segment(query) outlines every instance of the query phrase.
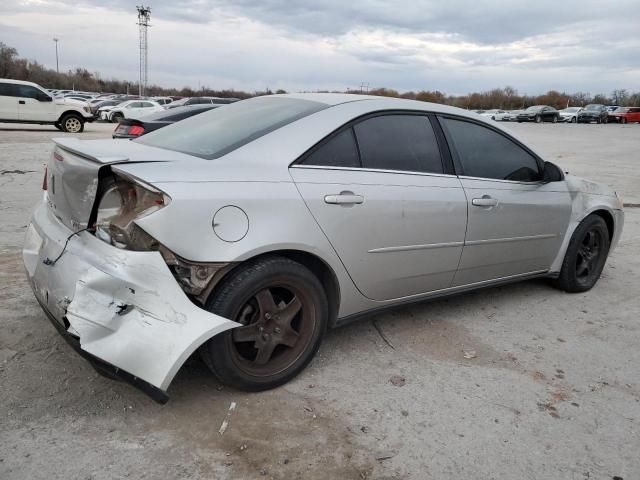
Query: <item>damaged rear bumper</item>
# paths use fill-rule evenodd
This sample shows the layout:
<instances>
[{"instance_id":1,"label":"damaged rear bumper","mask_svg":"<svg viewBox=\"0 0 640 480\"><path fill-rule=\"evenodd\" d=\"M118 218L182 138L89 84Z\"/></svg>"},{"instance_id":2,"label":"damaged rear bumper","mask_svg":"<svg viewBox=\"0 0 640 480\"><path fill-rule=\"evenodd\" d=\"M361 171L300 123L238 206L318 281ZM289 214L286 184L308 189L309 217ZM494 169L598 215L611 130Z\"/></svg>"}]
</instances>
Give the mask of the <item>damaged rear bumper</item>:
<instances>
[{"instance_id":1,"label":"damaged rear bumper","mask_svg":"<svg viewBox=\"0 0 640 480\"><path fill-rule=\"evenodd\" d=\"M70 238L64 254L52 265L44 264L45 259L53 260L60 255L69 236L73 233L56 218L44 201L36 210L26 235L23 257L28 277L36 298L58 329L100 372L123 379L137 386L158 401L166 401L166 390L182 364L196 349L214 336L239 324L206 311L192 303L177 283L159 252L140 252L121 250L107 244L85 231Z\"/></svg>"}]
</instances>

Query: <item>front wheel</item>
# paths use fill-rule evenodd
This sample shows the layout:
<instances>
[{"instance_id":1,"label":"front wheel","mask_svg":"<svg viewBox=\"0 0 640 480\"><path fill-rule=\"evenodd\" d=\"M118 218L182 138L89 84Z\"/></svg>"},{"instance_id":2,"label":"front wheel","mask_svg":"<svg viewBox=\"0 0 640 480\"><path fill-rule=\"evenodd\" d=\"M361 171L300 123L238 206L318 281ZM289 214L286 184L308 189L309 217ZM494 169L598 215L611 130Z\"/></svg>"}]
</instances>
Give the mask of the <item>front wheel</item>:
<instances>
[{"instance_id":1,"label":"front wheel","mask_svg":"<svg viewBox=\"0 0 640 480\"><path fill-rule=\"evenodd\" d=\"M67 114L61 119L60 123L62 131L70 133L81 133L84 128L84 122L82 118L78 115L74 114Z\"/></svg>"},{"instance_id":2,"label":"front wheel","mask_svg":"<svg viewBox=\"0 0 640 480\"><path fill-rule=\"evenodd\" d=\"M111 122L114 123L119 123L124 117L124 115L122 113L116 112L112 114L111 118Z\"/></svg>"},{"instance_id":3,"label":"front wheel","mask_svg":"<svg viewBox=\"0 0 640 480\"><path fill-rule=\"evenodd\" d=\"M542 117L539 115L538 114L535 118L535 123L541 123L542 121Z\"/></svg>"},{"instance_id":4,"label":"front wheel","mask_svg":"<svg viewBox=\"0 0 640 480\"><path fill-rule=\"evenodd\" d=\"M576 117L572 117L574 118L571 118L571 123L577 123L577 121Z\"/></svg>"},{"instance_id":5,"label":"front wheel","mask_svg":"<svg viewBox=\"0 0 640 480\"><path fill-rule=\"evenodd\" d=\"M559 277L553 282L556 287L571 293L583 292L591 289L599 278L604 267L609 252L610 242L608 228L602 217L592 214L584 219L578 226L574 232L566 252Z\"/></svg>"},{"instance_id":6,"label":"front wheel","mask_svg":"<svg viewBox=\"0 0 640 480\"><path fill-rule=\"evenodd\" d=\"M270 389L285 383L302 371L317 352L328 323L328 307L326 295L318 278L303 265L283 257L274 256L265 258L243 265L232 271L207 301L206 307L209 311L235 321L242 325L215 336L200 348L201 357L214 374L223 384L247 391L258 391Z\"/></svg>"},{"instance_id":7,"label":"front wheel","mask_svg":"<svg viewBox=\"0 0 640 480\"><path fill-rule=\"evenodd\" d=\"M552 122L553 123L557 123L558 121L558 117L556 116L554 116Z\"/></svg>"}]
</instances>

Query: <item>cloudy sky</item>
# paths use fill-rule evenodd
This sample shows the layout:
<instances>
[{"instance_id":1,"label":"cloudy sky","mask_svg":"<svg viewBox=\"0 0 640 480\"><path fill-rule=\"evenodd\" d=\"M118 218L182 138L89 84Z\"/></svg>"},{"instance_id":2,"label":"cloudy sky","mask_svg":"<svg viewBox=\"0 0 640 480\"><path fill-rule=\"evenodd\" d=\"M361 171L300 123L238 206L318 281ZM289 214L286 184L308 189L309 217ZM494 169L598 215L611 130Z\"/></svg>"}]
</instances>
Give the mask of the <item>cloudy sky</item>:
<instances>
[{"instance_id":1,"label":"cloudy sky","mask_svg":"<svg viewBox=\"0 0 640 480\"><path fill-rule=\"evenodd\" d=\"M510 85L524 93L541 93L553 88L572 92L609 93L615 88L640 89L640 0L474 0L415 0L411 1L353 0L310 1L306 0L151 0L152 24L149 35L149 81L166 87L199 86L252 90L282 88L289 91L358 88L360 84L406 90L437 90L458 94ZM135 5L142 0L0 0L0 41L17 48L21 55L55 68L54 36L59 38L61 69L83 66L104 76L136 80L138 75L138 37Z\"/></svg>"}]
</instances>

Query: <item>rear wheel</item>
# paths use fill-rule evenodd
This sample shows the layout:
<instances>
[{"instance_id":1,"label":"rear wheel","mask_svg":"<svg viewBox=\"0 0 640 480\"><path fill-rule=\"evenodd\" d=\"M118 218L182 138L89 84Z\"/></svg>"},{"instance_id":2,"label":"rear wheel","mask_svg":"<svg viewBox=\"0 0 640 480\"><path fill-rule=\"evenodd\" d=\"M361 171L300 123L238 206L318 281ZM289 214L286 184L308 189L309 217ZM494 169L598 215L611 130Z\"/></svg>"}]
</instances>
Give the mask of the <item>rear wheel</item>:
<instances>
[{"instance_id":1,"label":"rear wheel","mask_svg":"<svg viewBox=\"0 0 640 480\"><path fill-rule=\"evenodd\" d=\"M556 116L554 116L552 122L553 123L557 123L558 121L558 117Z\"/></svg>"},{"instance_id":2,"label":"rear wheel","mask_svg":"<svg viewBox=\"0 0 640 480\"><path fill-rule=\"evenodd\" d=\"M241 266L230 274L216 290L207 303L207 310L238 322L241 326L217 335L203 345L200 351L203 360L222 383L242 390L257 391L273 388L285 383L297 375L312 359L319 347L328 323L328 307L325 293L317 277L303 265L283 257L268 257Z\"/></svg>"},{"instance_id":3,"label":"rear wheel","mask_svg":"<svg viewBox=\"0 0 640 480\"><path fill-rule=\"evenodd\" d=\"M84 128L84 121L79 115L75 114L67 114L61 119L60 123L62 131L70 133L81 133Z\"/></svg>"},{"instance_id":4,"label":"rear wheel","mask_svg":"<svg viewBox=\"0 0 640 480\"><path fill-rule=\"evenodd\" d=\"M604 267L609 252L610 244L608 228L604 220L599 215L590 215L581 222L574 232L566 252L560 275L552 284L558 288L571 293L583 292L592 288L599 278Z\"/></svg>"}]
</instances>

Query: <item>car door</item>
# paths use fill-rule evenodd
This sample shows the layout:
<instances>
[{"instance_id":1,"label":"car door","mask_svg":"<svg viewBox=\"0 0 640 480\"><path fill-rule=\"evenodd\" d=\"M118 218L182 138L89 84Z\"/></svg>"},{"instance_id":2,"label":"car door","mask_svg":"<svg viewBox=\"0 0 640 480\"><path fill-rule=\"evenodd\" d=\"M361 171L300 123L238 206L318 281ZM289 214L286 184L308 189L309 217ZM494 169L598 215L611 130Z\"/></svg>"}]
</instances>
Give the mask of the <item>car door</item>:
<instances>
[{"instance_id":1,"label":"car door","mask_svg":"<svg viewBox=\"0 0 640 480\"><path fill-rule=\"evenodd\" d=\"M5 120L18 120L19 118L17 91L16 84L0 82L0 119Z\"/></svg>"},{"instance_id":2,"label":"car door","mask_svg":"<svg viewBox=\"0 0 640 480\"><path fill-rule=\"evenodd\" d=\"M459 267L454 280L454 286L466 285L518 275L547 271L558 253L569 222L571 211L571 200L565 181L544 183L542 179L543 162L522 145L502 131L466 119L442 116L440 120L468 201L468 222L465 243Z\"/></svg>"},{"instance_id":3,"label":"car door","mask_svg":"<svg viewBox=\"0 0 640 480\"><path fill-rule=\"evenodd\" d=\"M310 211L337 253L360 292L372 300L388 300L446 288L451 285L460 257L465 234L467 209L465 196L460 181L442 161L435 131L428 116L398 113L370 117L344 127L322 142L290 168L290 173Z\"/></svg>"},{"instance_id":4,"label":"car door","mask_svg":"<svg viewBox=\"0 0 640 480\"><path fill-rule=\"evenodd\" d=\"M633 108L630 108L628 115L627 113L628 122L640 122L640 108L635 107L631 107Z\"/></svg>"},{"instance_id":5,"label":"car door","mask_svg":"<svg viewBox=\"0 0 640 480\"><path fill-rule=\"evenodd\" d=\"M18 98L18 107L19 119L25 121L37 121L52 122L56 120L55 115L56 114L55 107L52 97L47 94L43 91L30 85L25 85L17 84Z\"/></svg>"}]
</instances>

